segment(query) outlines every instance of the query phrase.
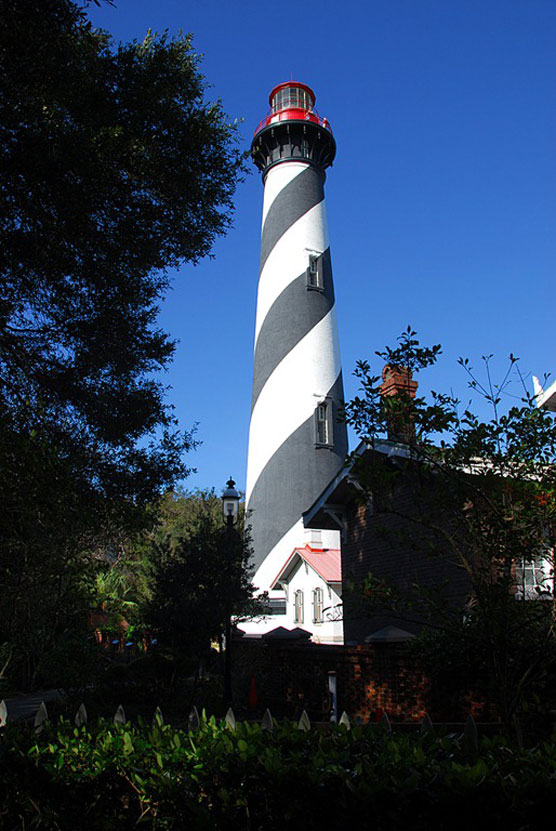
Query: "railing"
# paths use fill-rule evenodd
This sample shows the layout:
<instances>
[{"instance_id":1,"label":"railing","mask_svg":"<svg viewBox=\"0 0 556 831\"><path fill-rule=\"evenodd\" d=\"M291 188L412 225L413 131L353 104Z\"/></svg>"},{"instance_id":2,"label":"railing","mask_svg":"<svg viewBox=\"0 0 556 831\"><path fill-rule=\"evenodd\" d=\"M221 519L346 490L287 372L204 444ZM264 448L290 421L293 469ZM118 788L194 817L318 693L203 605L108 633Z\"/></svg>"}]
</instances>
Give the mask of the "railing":
<instances>
[{"instance_id":1,"label":"railing","mask_svg":"<svg viewBox=\"0 0 556 831\"><path fill-rule=\"evenodd\" d=\"M257 135L263 128L272 124L290 120L303 120L308 121L322 127L332 134L332 129L327 119L322 117L316 111L309 111L294 107L290 107L275 112L271 111L261 120L254 131L253 136Z\"/></svg>"}]
</instances>

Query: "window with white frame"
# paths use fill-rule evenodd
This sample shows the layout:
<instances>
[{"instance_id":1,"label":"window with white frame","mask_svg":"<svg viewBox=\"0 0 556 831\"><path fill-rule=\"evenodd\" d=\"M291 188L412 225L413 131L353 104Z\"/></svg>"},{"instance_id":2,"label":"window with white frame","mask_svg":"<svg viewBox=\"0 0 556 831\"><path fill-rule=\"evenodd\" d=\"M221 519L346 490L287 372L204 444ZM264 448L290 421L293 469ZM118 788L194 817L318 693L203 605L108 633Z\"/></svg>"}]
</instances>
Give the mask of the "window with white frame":
<instances>
[{"instance_id":1,"label":"window with white frame","mask_svg":"<svg viewBox=\"0 0 556 831\"><path fill-rule=\"evenodd\" d=\"M328 446L332 445L331 401L325 400L317 405L315 416L316 440L316 445L321 445Z\"/></svg>"},{"instance_id":2,"label":"window with white frame","mask_svg":"<svg viewBox=\"0 0 556 831\"><path fill-rule=\"evenodd\" d=\"M313 623L318 624L323 623L323 592L321 588L318 587L313 590Z\"/></svg>"},{"instance_id":3,"label":"window with white frame","mask_svg":"<svg viewBox=\"0 0 556 831\"><path fill-rule=\"evenodd\" d=\"M302 590L297 590L294 594L294 622L303 624L304 620L304 595Z\"/></svg>"},{"instance_id":4,"label":"window with white frame","mask_svg":"<svg viewBox=\"0 0 556 831\"><path fill-rule=\"evenodd\" d=\"M311 289L318 289L322 290L324 287L323 281L322 260L319 254L311 253L309 256L309 264L307 270L307 286Z\"/></svg>"},{"instance_id":5,"label":"window with white frame","mask_svg":"<svg viewBox=\"0 0 556 831\"><path fill-rule=\"evenodd\" d=\"M540 597L553 596L554 581L553 564L551 558L539 555L532 558L524 558L516 563L515 573L516 587L516 597L523 599L536 599Z\"/></svg>"}]
</instances>

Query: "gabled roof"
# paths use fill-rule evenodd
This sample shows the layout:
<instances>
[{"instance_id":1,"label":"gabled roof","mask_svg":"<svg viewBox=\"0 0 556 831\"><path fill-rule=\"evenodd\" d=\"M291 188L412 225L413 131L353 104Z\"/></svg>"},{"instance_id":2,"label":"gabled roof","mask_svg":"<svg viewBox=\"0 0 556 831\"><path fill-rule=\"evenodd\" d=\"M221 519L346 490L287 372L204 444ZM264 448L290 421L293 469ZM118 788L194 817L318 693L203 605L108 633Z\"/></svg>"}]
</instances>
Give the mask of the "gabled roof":
<instances>
[{"instance_id":1,"label":"gabled roof","mask_svg":"<svg viewBox=\"0 0 556 831\"><path fill-rule=\"evenodd\" d=\"M263 640L309 640L312 633L299 627L289 630L284 627L280 626L262 635Z\"/></svg>"},{"instance_id":2,"label":"gabled roof","mask_svg":"<svg viewBox=\"0 0 556 831\"><path fill-rule=\"evenodd\" d=\"M296 568L300 561L304 561L327 583L341 583L341 553L339 549L318 549L307 545L304 547L295 549L290 556L272 583L270 588L275 588L279 582L287 580L291 574Z\"/></svg>"},{"instance_id":3,"label":"gabled roof","mask_svg":"<svg viewBox=\"0 0 556 831\"><path fill-rule=\"evenodd\" d=\"M392 625L388 625L368 635L365 639L365 643L390 643L405 642L415 637L415 635Z\"/></svg>"},{"instance_id":4,"label":"gabled roof","mask_svg":"<svg viewBox=\"0 0 556 831\"><path fill-rule=\"evenodd\" d=\"M353 462L349 462L335 476L309 509L303 513L303 520L305 528L343 530L343 510L346 504L350 502L361 488L352 472ZM353 453L353 457L360 457L372 452L380 453L386 458L395 460L400 459L406 460L411 458L411 452L406 444L384 439L376 439L372 448L363 439Z\"/></svg>"}]
</instances>

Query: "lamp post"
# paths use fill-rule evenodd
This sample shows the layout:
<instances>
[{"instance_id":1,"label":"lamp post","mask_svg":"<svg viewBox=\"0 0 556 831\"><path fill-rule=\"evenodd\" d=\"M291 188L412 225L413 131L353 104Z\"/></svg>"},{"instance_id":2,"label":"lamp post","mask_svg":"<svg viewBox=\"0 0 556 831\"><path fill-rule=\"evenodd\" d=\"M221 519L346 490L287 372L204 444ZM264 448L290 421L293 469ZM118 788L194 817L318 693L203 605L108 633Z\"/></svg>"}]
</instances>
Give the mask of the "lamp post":
<instances>
[{"instance_id":1,"label":"lamp post","mask_svg":"<svg viewBox=\"0 0 556 831\"><path fill-rule=\"evenodd\" d=\"M232 576L233 572L231 559L234 549L232 536L233 532L233 527L238 518L240 495L236 489L234 480L230 477L222 494L222 503L223 515L226 526L226 535L228 554L227 562L228 580L228 585L225 632L225 654L224 677L224 697L227 705L232 706L231 662L231 618L232 614L231 591Z\"/></svg>"}]
</instances>

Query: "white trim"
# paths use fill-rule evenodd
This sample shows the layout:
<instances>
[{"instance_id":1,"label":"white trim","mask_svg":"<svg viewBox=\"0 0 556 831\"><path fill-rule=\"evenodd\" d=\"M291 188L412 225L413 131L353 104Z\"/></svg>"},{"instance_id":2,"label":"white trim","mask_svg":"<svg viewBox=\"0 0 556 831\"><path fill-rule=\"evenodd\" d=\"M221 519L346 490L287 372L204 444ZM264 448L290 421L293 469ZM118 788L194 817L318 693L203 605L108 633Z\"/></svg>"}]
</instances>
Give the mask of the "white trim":
<instances>
[{"instance_id":1,"label":"white trim","mask_svg":"<svg viewBox=\"0 0 556 831\"><path fill-rule=\"evenodd\" d=\"M544 390L537 377L533 375L534 390L537 408L543 408L552 411L556 411L556 381L551 384L546 390Z\"/></svg>"}]
</instances>

